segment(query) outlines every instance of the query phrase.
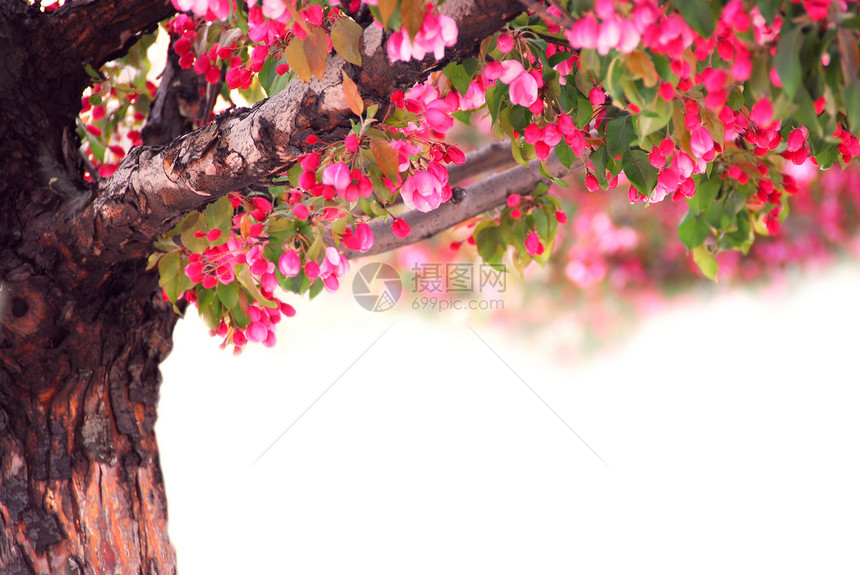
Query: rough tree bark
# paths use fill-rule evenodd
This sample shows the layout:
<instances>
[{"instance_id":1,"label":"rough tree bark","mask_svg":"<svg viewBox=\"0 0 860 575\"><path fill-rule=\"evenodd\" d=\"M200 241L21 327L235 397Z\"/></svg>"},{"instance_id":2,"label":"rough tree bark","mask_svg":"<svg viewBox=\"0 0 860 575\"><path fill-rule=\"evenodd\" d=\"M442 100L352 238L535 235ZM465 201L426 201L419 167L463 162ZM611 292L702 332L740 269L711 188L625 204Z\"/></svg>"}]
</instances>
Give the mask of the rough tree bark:
<instances>
[{"instance_id":1,"label":"rough tree bark","mask_svg":"<svg viewBox=\"0 0 860 575\"><path fill-rule=\"evenodd\" d=\"M238 111L186 135L170 108L169 94L160 94L162 125L152 124L149 139L154 145L134 149L110 179L86 185L74 127L82 93L90 80L83 65L97 67L121 54L174 10L168 0L77 0L50 14L24 0L4 0L0 5L0 573L7 575L39 574L175 573L175 555L167 537L165 496L153 430L160 383L159 364L169 352L176 315L161 299L155 274L143 271L153 240L186 212L288 167L305 149L304 137L313 132L325 141L342 137L349 125L340 79L342 69L354 78L363 96L388 107L393 90L407 88L441 65L431 59L418 63L388 65L381 31L369 26L363 38L364 66L359 69L332 55L324 79L294 86L252 109ZM448 54L456 59L476 52L481 40L522 9L516 0L449 0L443 7L460 25L460 41ZM438 231L456 221L437 221Z\"/></svg>"}]
</instances>

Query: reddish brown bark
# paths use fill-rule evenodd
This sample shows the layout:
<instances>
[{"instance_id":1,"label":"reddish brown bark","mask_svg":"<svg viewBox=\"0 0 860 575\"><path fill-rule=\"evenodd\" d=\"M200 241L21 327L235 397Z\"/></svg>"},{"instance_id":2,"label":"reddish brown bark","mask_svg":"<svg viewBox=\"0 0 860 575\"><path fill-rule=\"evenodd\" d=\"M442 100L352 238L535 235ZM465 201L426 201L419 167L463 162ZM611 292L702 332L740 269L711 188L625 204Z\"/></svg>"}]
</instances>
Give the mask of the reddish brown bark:
<instances>
[{"instance_id":1,"label":"reddish brown bark","mask_svg":"<svg viewBox=\"0 0 860 575\"><path fill-rule=\"evenodd\" d=\"M337 79L292 88L276 99L170 141L190 126L178 126L168 96L150 132L160 146L134 150L114 177L91 187L83 181L74 122L88 78L83 64L98 66L121 53L172 10L169 0L78 0L48 16L24 0L0 2L0 410L0 571L3 575L46 574L174 574L175 558L167 536L167 514L154 428L160 383L159 364L169 352L176 315L161 299L155 274L144 272L152 241L186 211L289 165L303 148L305 135L315 132L336 139L349 125ZM365 45L366 66L360 70L335 62L330 67L354 75L364 96L387 106L392 89L407 87L440 65L431 61L387 66L378 31L375 48ZM456 56L475 53L481 39L520 9L516 0L450 0L444 5L460 22L460 42L451 52ZM205 161L216 167L215 173L198 171Z\"/></svg>"}]
</instances>

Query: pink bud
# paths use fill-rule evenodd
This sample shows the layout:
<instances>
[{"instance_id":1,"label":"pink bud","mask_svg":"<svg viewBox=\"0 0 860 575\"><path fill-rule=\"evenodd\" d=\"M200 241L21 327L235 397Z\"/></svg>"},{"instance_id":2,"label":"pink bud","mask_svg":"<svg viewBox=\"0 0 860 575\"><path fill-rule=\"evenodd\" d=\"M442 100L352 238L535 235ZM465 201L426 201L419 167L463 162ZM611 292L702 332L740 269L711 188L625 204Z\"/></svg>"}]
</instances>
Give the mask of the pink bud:
<instances>
[{"instance_id":1,"label":"pink bud","mask_svg":"<svg viewBox=\"0 0 860 575\"><path fill-rule=\"evenodd\" d=\"M666 101L669 101L673 99L675 95L675 88L670 82L664 82L660 84L658 89L658 93L661 98Z\"/></svg>"},{"instance_id":2,"label":"pink bud","mask_svg":"<svg viewBox=\"0 0 860 575\"><path fill-rule=\"evenodd\" d=\"M411 229L408 223L404 220L399 218L395 218L392 223L392 231L396 237L404 238L410 235Z\"/></svg>"},{"instance_id":3,"label":"pink bud","mask_svg":"<svg viewBox=\"0 0 860 575\"><path fill-rule=\"evenodd\" d=\"M497 46L500 51L504 54L508 53L512 50L514 45L514 41L512 37L507 33L502 33L499 37L497 41Z\"/></svg>"},{"instance_id":4,"label":"pink bud","mask_svg":"<svg viewBox=\"0 0 860 575\"><path fill-rule=\"evenodd\" d=\"M291 249L284 252L280 258L278 264L278 268L282 275L286 277L296 277L301 267L300 257L295 249Z\"/></svg>"},{"instance_id":5,"label":"pink bud","mask_svg":"<svg viewBox=\"0 0 860 575\"><path fill-rule=\"evenodd\" d=\"M308 278L312 281L319 277L320 271L319 264L313 261L308 261L305 266L305 273Z\"/></svg>"},{"instance_id":6,"label":"pink bud","mask_svg":"<svg viewBox=\"0 0 860 575\"><path fill-rule=\"evenodd\" d=\"M595 87L590 90L589 96L589 100L593 106L602 106L605 102L606 96L604 92L599 87Z\"/></svg>"},{"instance_id":7,"label":"pink bud","mask_svg":"<svg viewBox=\"0 0 860 575\"><path fill-rule=\"evenodd\" d=\"M804 127L793 130L790 134L787 141L787 148L789 152L795 152L804 146L807 135L807 129Z\"/></svg>"},{"instance_id":8,"label":"pink bud","mask_svg":"<svg viewBox=\"0 0 860 575\"><path fill-rule=\"evenodd\" d=\"M349 134L345 140L345 147L348 152L357 152L359 145L358 137L354 134Z\"/></svg>"},{"instance_id":9,"label":"pink bud","mask_svg":"<svg viewBox=\"0 0 860 575\"><path fill-rule=\"evenodd\" d=\"M519 206L521 202L521 198L519 194L512 194L507 197L506 202L507 206L513 208Z\"/></svg>"},{"instance_id":10,"label":"pink bud","mask_svg":"<svg viewBox=\"0 0 860 575\"><path fill-rule=\"evenodd\" d=\"M527 253L531 256L539 255L543 253L544 247L540 241L540 240L536 232L530 232L526 238L525 245Z\"/></svg>"}]
</instances>

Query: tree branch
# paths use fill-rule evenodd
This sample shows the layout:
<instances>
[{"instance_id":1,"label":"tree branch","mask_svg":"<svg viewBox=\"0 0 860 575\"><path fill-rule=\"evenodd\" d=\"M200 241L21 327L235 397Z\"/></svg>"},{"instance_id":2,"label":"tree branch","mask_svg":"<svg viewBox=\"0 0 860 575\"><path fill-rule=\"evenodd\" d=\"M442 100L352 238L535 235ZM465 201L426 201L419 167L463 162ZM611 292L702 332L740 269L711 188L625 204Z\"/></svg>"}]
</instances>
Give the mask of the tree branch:
<instances>
[{"instance_id":1,"label":"tree branch","mask_svg":"<svg viewBox=\"0 0 860 575\"><path fill-rule=\"evenodd\" d=\"M514 159L511 150L511 140L494 142L482 148L467 153L463 165L448 165L449 184L453 185L467 179L474 178L485 173L496 170L514 163Z\"/></svg>"},{"instance_id":2,"label":"tree branch","mask_svg":"<svg viewBox=\"0 0 860 575\"><path fill-rule=\"evenodd\" d=\"M47 33L53 35L55 45L62 50L67 50L78 58L78 67L81 62L91 64L96 70L107 61L123 56L142 34L154 31L158 23L175 12L170 0L78 0L69 2L49 15L48 20Z\"/></svg>"},{"instance_id":3,"label":"tree branch","mask_svg":"<svg viewBox=\"0 0 860 575\"><path fill-rule=\"evenodd\" d=\"M220 116L212 123L161 147L135 148L125 159L111 178L102 183L93 203L83 217L94 219L96 249L121 248L131 257L138 257L150 250L151 241L169 229L185 213L203 206L220 196L268 178L283 171L309 149L305 138L312 134L324 142L340 140L349 130L351 113L344 97L342 72L353 77L363 98L376 101L383 112L391 105L390 96L396 90L410 87L443 64L429 57L422 62L390 63L387 57L383 32L371 24L364 30L361 47L363 67L354 67L335 54L329 56L324 77L307 83L293 82L283 91L251 108ZM476 54L482 41L523 9L518 0L448 0L440 10L456 20L459 30L458 43L450 49L450 55L459 59Z\"/></svg>"},{"instance_id":4,"label":"tree branch","mask_svg":"<svg viewBox=\"0 0 860 575\"><path fill-rule=\"evenodd\" d=\"M179 65L179 56L173 49L173 44L177 37L172 37L160 84L141 132L143 143L147 146L164 145L193 130L195 126L199 126L206 123L214 106L221 87L220 81L215 85L209 84L204 77L197 74L192 68L182 69Z\"/></svg>"},{"instance_id":5,"label":"tree branch","mask_svg":"<svg viewBox=\"0 0 860 575\"><path fill-rule=\"evenodd\" d=\"M413 210L402 216L412 230L410 235L404 238L397 237L393 233L390 221L378 220L370 224L374 234L374 245L367 253L347 252L346 256L351 259L378 254L422 241L465 221L504 204L510 194L526 194L532 191L539 182L546 179L540 174L540 162L535 160L528 166L519 166L493 175L479 182L464 188L465 196L458 203L451 200L431 212L425 213ZM560 177L584 170L582 160L578 161L569 169L562 164L553 152L546 162L548 172L554 177Z\"/></svg>"}]
</instances>

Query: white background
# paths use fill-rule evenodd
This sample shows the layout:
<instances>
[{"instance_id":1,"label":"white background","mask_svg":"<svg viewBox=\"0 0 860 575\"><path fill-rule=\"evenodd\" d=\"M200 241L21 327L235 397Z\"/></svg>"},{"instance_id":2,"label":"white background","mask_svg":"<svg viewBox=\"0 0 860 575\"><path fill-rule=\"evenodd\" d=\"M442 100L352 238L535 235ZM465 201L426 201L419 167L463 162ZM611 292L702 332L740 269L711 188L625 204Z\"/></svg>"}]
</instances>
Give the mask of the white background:
<instances>
[{"instance_id":1,"label":"white background","mask_svg":"<svg viewBox=\"0 0 860 575\"><path fill-rule=\"evenodd\" d=\"M175 350L165 365L158 432L170 507L170 527L182 575L250 573L296 574L655 573L857 573L860 568L860 397L858 386L860 268L854 263L808 278L781 295L732 293L708 302L689 303L651 319L612 352L585 361L565 362L485 320L457 312L422 314L401 303L396 312L369 313L353 302L347 281L340 293L297 304L298 316L281 324L277 349L250 348L238 359L221 350L195 317L179 322ZM567 344L562 331L543 337L562 350ZM505 299L509 311L519 302Z\"/></svg>"}]
</instances>

